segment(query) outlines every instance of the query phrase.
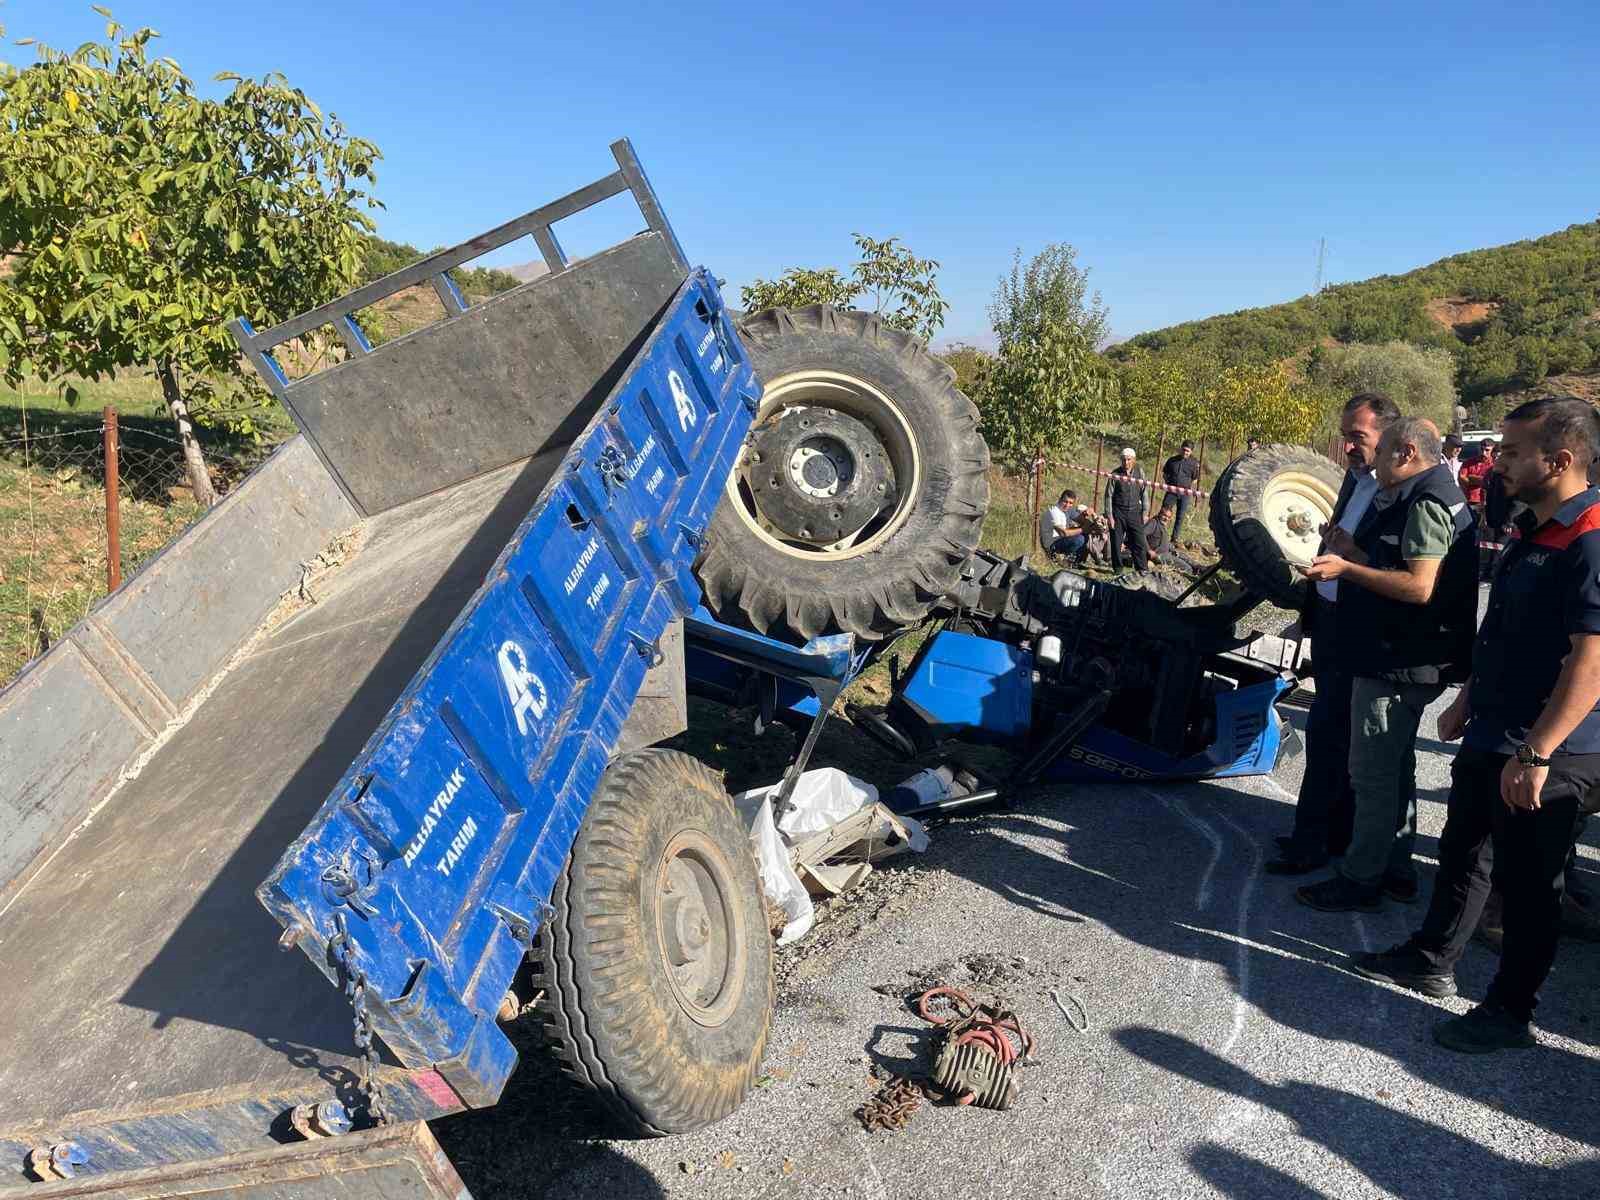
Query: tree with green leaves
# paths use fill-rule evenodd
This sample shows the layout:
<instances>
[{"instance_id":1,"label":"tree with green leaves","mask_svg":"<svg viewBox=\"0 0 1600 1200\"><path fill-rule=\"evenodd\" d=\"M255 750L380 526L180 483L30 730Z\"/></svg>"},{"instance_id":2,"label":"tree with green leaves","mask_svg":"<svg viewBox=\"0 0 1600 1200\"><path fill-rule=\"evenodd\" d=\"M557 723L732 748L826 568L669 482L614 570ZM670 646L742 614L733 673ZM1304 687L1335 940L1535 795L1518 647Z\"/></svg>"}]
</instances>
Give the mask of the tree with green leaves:
<instances>
[{"instance_id":1,"label":"tree with green leaves","mask_svg":"<svg viewBox=\"0 0 1600 1200\"><path fill-rule=\"evenodd\" d=\"M218 381L245 375L225 322L236 315L263 325L326 301L348 286L362 267L362 236L374 227L362 209L378 205L368 192L379 153L277 74L256 80L220 74L233 87L223 99L206 99L172 59L150 57L153 29L124 30L105 8L95 7L107 20L105 42L90 42L69 53L40 46L35 65L0 68L0 256L11 256L11 271L0 283L0 370L13 386L25 378L98 377L135 366L154 370L183 446L190 483L198 500L209 504L215 496L193 428L194 417L216 401Z\"/></svg>"},{"instance_id":2,"label":"tree with green leaves","mask_svg":"<svg viewBox=\"0 0 1600 1200\"><path fill-rule=\"evenodd\" d=\"M818 303L876 313L886 325L930 341L942 326L949 306L937 287L938 260L918 258L895 237L880 240L860 233L852 234L860 256L849 276L834 268L789 268L774 281L760 278L741 288L741 305L749 312L781 307L798 307Z\"/></svg>"},{"instance_id":3,"label":"tree with green leaves","mask_svg":"<svg viewBox=\"0 0 1600 1200\"><path fill-rule=\"evenodd\" d=\"M995 360L994 355L980 347L965 343L953 343L937 353L937 357L947 364L955 372L957 389L975 401L979 399L986 384L986 378Z\"/></svg>"},{"instance_id":4,"label":"tree with green leaves","mask_svg":"<svg viewBox=\"0 0 1600 1200\"><path fill-rule=\"evenodd\" d=\"M1058 459L1074 448L1088 430L1113 416L1115 388L1112 372L1078 327L1046 318L1027 337L1006 341L989 367L978 397L982 431L994 457L1018 467L1026 466L1038 454Z\"/></svg>"},{"instance_id":5,"label":"tree with green leaves","mask_svg":"<svg viewBox=\"0 0 1600 1200\"><path fill-rule=\"evenodd\" d=\"M1407 415L1427 416L1442 432L1452 429L1456 395L1453 358L1443 349L1422 348L1396 340L1382 345L1360 344L1319 347L1308 363L1307 374L1316 385L1332 394L1346 398L1355 393L1375 391L1389 395Z\"/></svg>"},{"instance_id":6,"label":"tree with green leaves","mask_svg":"<svg viewBox=\"0 0 1600 1200\"><path fill-rule=\"evenodd\" d=\"M1075 328L1092 349L1098 349L1110 334L1109 313L1098 292L1089 291L1089 269L1077 264L1077 250L1067 243L1051 243L1024 264L1020 248L1015 251L1010 271L999 279L988 313L999 344L1032 338L1048 324Z\"/></svg>"}]
</instances>

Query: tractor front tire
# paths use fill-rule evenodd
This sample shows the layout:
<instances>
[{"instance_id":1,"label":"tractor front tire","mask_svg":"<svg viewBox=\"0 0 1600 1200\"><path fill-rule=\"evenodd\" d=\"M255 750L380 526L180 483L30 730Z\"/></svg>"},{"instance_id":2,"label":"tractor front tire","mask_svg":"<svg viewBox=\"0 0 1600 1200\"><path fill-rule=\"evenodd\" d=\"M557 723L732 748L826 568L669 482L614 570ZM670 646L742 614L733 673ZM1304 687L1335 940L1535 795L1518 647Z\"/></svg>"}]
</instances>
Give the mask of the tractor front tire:
<instances>
[{"instance_id":1,"label":"tractor front tire","mask_svg":"<svg viewBox=\"0 0 1600 1200\"><path fill-rule=\"evenodd\" d=\"M1301 605L1305 580L1294 568L1308 566L1321 543L1321 528L1330 519L1345 472L1326 457L1303 447L1273 444L1262 446L1235 459L1217 479L1210 498L1210 524L1220 556L1248 590L1281 607L1295 609Z\"/></svg>"}]
</instances>

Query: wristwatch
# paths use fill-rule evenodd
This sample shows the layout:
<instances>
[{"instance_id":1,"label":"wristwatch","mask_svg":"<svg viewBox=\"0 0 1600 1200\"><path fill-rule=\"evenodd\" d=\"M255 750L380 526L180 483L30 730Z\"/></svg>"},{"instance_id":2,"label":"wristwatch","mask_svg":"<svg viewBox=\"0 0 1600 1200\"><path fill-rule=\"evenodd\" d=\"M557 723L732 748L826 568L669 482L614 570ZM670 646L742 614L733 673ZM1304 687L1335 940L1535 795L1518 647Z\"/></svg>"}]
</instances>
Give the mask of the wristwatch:
<instances>
[{"instance_id":1,"label":"wristwatch","mask_svg":"<svg viewBox=\"0 0 1600 1200\"><path fill-rule=\"evenodd\" d=\"M1508 730L1506 735L1512 742L1516 759L1521 766L1528 767L1550 767L1552 759L1545 757L1536 754L1529 743L1513 736Z\"/></svg>"}]
</instances>

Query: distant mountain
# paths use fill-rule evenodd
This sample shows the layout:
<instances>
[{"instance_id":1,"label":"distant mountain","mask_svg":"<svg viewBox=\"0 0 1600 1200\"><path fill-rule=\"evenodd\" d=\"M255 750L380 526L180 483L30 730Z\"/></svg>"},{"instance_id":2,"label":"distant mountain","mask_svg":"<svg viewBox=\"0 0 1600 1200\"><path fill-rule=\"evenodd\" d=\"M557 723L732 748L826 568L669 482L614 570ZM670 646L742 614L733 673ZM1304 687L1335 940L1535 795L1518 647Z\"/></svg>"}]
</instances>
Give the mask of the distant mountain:
<instances>
[{"instance_id":1,"label":"distant mountain","mask_svg":"<svg viewBox=\"0 0 1600 1200\"><path fill-rule=\"evenodd\" d=\"M500 268L502 272L514 278L519 282L527 282L548 273L548 267L541 259L513 266Z\"/></svg>"},{"instance_id":2,"label":"distant mountain","mask_svg":"<svg viewBox=\"0 0 1600 1200\"><path fill-rule=\"evenodd\" d=\"M1455 255L1409 272L1336 285L1287 303L1221 315L1140 334L1109 350L1114 359L1138 352L1205 351L1228 361L1276 361L1290 358L1321 342L1382 342L1397 340L1448 348L1456 359L1458 386L1465 402L1541 387L1548 377L1600 370L1600 220L1530 240Z\"/></svg>"}]
</instances>

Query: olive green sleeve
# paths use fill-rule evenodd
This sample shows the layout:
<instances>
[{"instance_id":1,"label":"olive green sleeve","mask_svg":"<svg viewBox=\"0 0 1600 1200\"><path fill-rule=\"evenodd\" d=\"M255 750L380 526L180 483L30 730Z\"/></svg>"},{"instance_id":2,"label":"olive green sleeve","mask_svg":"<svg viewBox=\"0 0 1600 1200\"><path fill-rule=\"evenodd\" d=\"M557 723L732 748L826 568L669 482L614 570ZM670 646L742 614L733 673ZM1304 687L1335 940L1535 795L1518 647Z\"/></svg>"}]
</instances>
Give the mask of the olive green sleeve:
<instances>
[{"instance_id":1,"label":"olive green sleeve","mask_svg":"<svg viewBox=\"0 0 1600 1200\"><path fill-rule=\"evenodd\" d=\"M1424 559L1439 559L1446 556L1456 536L1452 514L1445 505L1431 498L1424 498L1417 501L1411 508L1402 538L1402 557L1407 560Z\"/></svg>"}]
</instances>

